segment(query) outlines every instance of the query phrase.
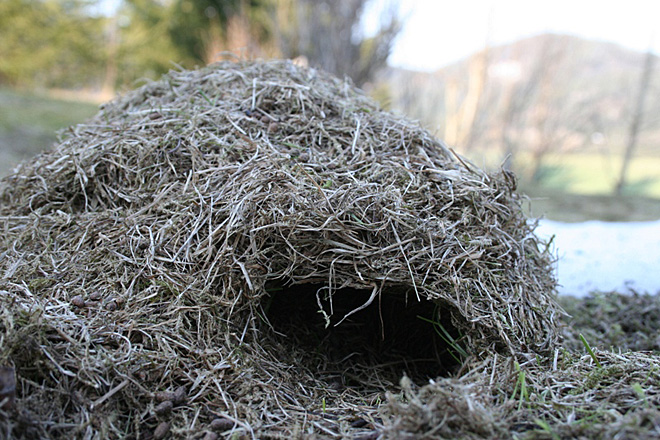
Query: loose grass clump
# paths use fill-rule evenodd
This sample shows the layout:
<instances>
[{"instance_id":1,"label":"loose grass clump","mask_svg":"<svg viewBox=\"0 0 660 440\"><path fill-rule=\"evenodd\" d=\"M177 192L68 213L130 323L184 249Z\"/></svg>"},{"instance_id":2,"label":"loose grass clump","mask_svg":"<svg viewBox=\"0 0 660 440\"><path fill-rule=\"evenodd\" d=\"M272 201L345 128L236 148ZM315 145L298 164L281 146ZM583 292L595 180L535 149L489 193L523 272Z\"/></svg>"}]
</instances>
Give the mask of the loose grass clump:
<instances>
[{"instance_id":1,"label":"loose grass clump","mask_svg":"<svg viewBox=\"0 0 660 440\"><path fill-rule=\"evenodd\" d=\"M660 428L660 359L652 354L637 352L616 353L594 349L594 355L599 361L597 365L591 355L558 349L553 356L546 358L531 357L527 359L493 355L487 360L472 366L467 373L458 377L440 378L420 388L409 381L402 381L402 392L389 395L384 415L385 438L398 439L447 439L451 438L480 439L512 438L516 439L613 438L647 439L658 438Z\"/></svg>"},{"instance_id":2,"label":"loose grass clump","mask_svg":"<svg viewBox=\"0 0 660 440\"><path fill-rule=\"evenodd\" d=\"M594 292L584 298L576 298L568 296L559 298L561 304L570 317L566 320L569 325L562 329L565 339L564 345L578 351L581 345L578 335L583 334L590 343L598 346L603 349L615 349L627 351L649 351L660 353L660 296L630 290L625 294L613 292Z\"/></svg>"},{"instance_id":3,"label":"loose grass clump","mask_svg":"<svg viewBox=\"0 0 660 440\"><path fill-rule=\"evenodd\" d=\"M347 82L285 62L225 62L194 71L177 71L103 106L90 122L69 129L55 148L23 164L0 184L2 229L0 300L2 304L0 363L15 372L15 400L0 409L10 413L5 433L16 437L89 438L279 438L375 435L401 426L395 410L386 431L380 405L398 390L403 375L415 386L472 371L475 363L527 354L551 356L560 338L549 252L533 233L534 225L524 217L511 174L486 174L452 152L418 126L383 111ZM486 422L482 433L498 432Z\"/></svg>"}]
</instances>

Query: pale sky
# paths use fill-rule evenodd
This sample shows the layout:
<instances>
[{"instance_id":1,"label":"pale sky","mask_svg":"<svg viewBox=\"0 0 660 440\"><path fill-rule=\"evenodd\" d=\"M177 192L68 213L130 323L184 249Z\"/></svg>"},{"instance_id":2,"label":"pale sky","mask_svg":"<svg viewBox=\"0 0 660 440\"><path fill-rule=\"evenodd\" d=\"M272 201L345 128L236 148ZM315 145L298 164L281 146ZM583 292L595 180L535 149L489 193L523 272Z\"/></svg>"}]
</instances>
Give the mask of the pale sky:
<instances>
[{"instance_id":1,"label":"pale sky","mask_svg":"<svg viewBox=\"0 0 660 440\"><path fill-rule=\"evenodd\" d=\"M465 0L461 1L433 0L373 0L377 3L391 1L399 5L402 14L407 19L389 60L391 65L418 70L434 70L456 61L484 47L487 42L492 45L511 42L524 37L546 32L565 33L590 39L614 42L631 49L646 51L653 38L653 31L660 26L660 0L546 0L542 1L526 0ZM655 36L654 52L660 52L660 36Z\"/></svg>"},{"instance_id":2,"label":"pale sky","mask_svg":"<svg viewBox=\"0 0 660 440\"><path fill-rule=\"evenodd\" d=\"M614 42L628 48L644 52L653 41L654 52L660 53L660 32L653 32L660 27L660 0L420 0L372 0L372 10L377 10L387 4L398 6L401 16L406 21L388 61L393 66L419 70L432 71L461 59L485 47L486 43L495 45L512 42L518 39L546 32L564 33L590 39ZM378 14L369 14L369 7L363 21L367 33L373 32L377 26ZM116 7L120 0L102 0L101 8L108 13Z\"/></svg>"}]
</instances>

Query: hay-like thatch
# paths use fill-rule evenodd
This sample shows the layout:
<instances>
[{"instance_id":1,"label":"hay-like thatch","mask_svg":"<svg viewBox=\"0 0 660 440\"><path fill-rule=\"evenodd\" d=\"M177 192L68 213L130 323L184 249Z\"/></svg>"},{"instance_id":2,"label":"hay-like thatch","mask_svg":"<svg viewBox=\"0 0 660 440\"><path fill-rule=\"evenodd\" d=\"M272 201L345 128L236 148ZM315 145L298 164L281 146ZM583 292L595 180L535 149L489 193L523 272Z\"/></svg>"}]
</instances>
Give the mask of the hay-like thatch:
<instances>
[{"instance_id":1,"label":"hay-like thatch","mask_svg":"<svg viewBox=\"0 0 660 440\"><path fill-rule=\"evenodd\" d=\"M2 183L0 195L3 230L0 297L3 307L0 364L15 368L17 380L12 433L67 438L157 438L171 433L177 438L243 435L262 438L372 434L381 424L379 407L404 373L419 381L456 372L468 358L477 360L496 353L549 353L558 341L549 254L523 215L510 174L487 175L453 153L418 126L383 111L347 82L285 62L227 62L199 70L174 72L106 105L90 122L69 129L55 149L22 165Z\"/></svg>"}]
</instances>

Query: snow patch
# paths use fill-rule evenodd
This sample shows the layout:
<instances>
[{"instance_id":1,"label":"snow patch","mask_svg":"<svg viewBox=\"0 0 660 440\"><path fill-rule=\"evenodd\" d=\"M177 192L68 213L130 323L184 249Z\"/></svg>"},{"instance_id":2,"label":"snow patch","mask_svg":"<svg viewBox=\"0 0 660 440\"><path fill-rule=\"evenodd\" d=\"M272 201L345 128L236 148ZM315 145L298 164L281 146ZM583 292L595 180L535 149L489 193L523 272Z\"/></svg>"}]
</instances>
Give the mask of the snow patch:
<instances>
[{"instance_id":1,"label":"snow patch","mask_svg":"<svg viewBox=\"0 0 660 440\"><path fill-rule=\"evenodd\" d=\"M558 258L555 269L559 283L558 290L559 294L583 296L593 291L617 291L623 293L631 289L641 292L655 293L660 292L660 221L615 223L611 222L593 221L578 223L568 223L546 220L541 220L536 230L538 236L547 239L554 235L553 251Z\"/></svg>"}]
</instances>

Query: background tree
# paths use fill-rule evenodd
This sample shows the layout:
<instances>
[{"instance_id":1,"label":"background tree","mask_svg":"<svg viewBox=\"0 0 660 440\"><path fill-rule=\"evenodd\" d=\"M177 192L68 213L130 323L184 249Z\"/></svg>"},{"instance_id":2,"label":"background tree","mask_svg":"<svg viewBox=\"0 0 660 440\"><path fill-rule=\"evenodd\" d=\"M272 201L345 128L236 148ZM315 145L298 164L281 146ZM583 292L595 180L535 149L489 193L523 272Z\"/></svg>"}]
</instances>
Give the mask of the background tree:
<instances>
[{"instance_id":1,"label":"background tree","mask_svg":"<svg viewBox=\"0 0 660 440\"><path fill-rule=\"evenodd\" d=\"M264 48L271 46L273 21L271 14L271 6L268 0L174 0L169 20L169 36L184 61L190 64L206 64L217 60L221 51L247 51L248 56L261 55L267 52Z\"/></svg>"},{"instance_id":2,"label":"background tree","mask_svg":"<svg viewBox=\"0 0 660 440\"><path fill-rule=\"evenodd\" d=\"M467 90L462 100L458 104L458 95L459 81L453 78L447 82L445 100L445 112L446 116L445 131L445 140L449 145L457 146L466 151L470 149L472 141L476 136L477 127L475 123L487 78L488 56L488 47L469 58L468 66L468 79Z\"/></svg>"},{"instance_id":3,"label":"background tree","mask_svg":"<svg viewBox=\"0 0 660 440\"><path fill-rule=\"evenodd\" d=\"M650 48L646 54L643 68L639 83L638 91L628 133L628 137L619 174L614 189L615 195L622 195L623 190L627 182L627 174L630 163L636 149L643 116L646 99L648 94L651 76L654 67L655 57Z\"/></svg>"},{"instance_id":4,"label":"background tree","mask_svg":"<svg viewBox=\"0 0 660 440\"><path fill-rule=\"evenodd\" d=\"M104 50L103 30L104 18L93 14L89 2L82 0L1 0L0 5L0 81L8 84L30 86L79 88L102 76Z\"/></svg>"},{"instance_id":5,"label":"background tree","mask_svg":"<svg viewBox=\"0 0 660 440\"><path fill-rule=\"evenodd\" d=\"M172 68L175 63L182 63L183 59L176 46L170 38L169 29L170 19L174 12L171 4L148 0L124 0L118 9L115 16L111 17L107 29L107 47L109 51L107 73L111 73L105 84L111 84L115 87L134 87L134 82L141 78L155 78ZM116 75L112 78L112 63L117 65Z\"/></svg>"},{"instance_id":6,"label":"background tree","mask_svg":"<svg viewBox=\"0 0 660 440\"><path fill-rule=\"evenodd\" d=\"M393 6L386 7L381 13L378 29L373 36L366 36L360 24L368 0L284 0L277 3L275 30L281 55L286 58L305 57L311 66L317 67L339 76L349 76L360 86L373 79L376 72L385 66L395 38L400 30L400 23L396 16Z\"/></svg>"},{"instance_id":7,"label":"background tree","mask_svg":"<svg viewBox=\"0 0 660 440\"><path fill-rule=\"evenodd\" d=\"M503 166L507 169L514 169L530 181L537 184L548 176L546 160L549 155L564 153L584 144L594 129L594 114L597 110L595 92L567 87L575 70L572 58L568 54L575 50L570 39L554 35L545 35L536 38L536 50L531 51L524 45L515 45L510 48L510 53L500 53L496 62L491 65L493 72L487 79L482 106L473 126L470 138L477 140L482 148L498 148L503 154Z\"/></svg>"},{"instance_id":8,"label":"background tree","mask_svg":"<svg viewBox=\"0 0 660 440\"><path fill-rule=\"evenodd\" d=\"M155 78L177 64L189 68L215 61L226 51L234 51L244 56L264 58L279 57L291 58L304 55L312 65L342 76L350 76L357 84L363 84L374 77L375 72L385 65L399 27L392 8L383 14L384 20L374 35L365 36L361 22L367 0L326 1L310 0L122 0L110 16L101 15L98 0L1 0L0 8L0 81L11 84L38 84L44 87L79 88L83 86L103 89L109 97L118 86L132 88L139 78Z\"/></svg>"}]
</instances>

